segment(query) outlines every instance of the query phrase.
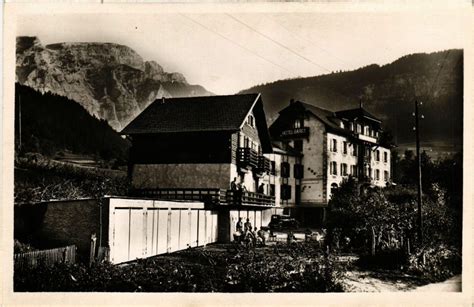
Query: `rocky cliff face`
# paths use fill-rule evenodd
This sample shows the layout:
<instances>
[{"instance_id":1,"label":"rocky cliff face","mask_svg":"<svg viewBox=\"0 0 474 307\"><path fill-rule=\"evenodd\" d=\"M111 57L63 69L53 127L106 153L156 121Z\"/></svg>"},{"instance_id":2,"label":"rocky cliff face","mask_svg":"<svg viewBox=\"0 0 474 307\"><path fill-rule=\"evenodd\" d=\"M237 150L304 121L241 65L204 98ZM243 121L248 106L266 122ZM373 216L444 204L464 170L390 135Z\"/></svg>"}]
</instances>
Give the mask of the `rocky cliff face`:
<instances>
[{"instance_id":1,"label":"rocky cliff face","mask_svg":"<svg viewBox=\"0 0 474 307\"><path fill-rule=\"evenodd\" d=\"M114 129L120 130L154 100L163 97L212 95L200 85L190 85L181 73L166 73L159 64L153 61L145 61L133 50L126 46L109 43L60 43L43 46L36 37L18 37L16 55L16 81L23 85L29 86L42 92L50 92L67 97L78 102L90 113L99 118L107 120Z\"/></svg>"}]
</instances>

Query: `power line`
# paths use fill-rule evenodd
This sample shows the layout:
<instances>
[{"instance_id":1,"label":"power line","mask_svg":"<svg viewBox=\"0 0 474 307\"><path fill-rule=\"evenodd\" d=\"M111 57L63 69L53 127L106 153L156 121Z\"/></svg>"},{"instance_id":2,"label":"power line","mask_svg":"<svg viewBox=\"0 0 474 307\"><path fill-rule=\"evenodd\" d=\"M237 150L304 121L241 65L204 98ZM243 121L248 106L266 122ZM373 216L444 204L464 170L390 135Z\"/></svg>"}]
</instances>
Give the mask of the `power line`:
<instances>
[{"instance_id":1,"label":"power line","mask_svg":"<svg viewBox=\"0 0 474 307\"><path fill-rule=\"evenodd\" d=\"M288 51L309 63L322 69L323 69L328 72L332 71L323 66L319 64L314 62L310 59L304 56L290 48L279 42L273 39L267 35L257 30L239 19L229 14L225 14L237 22L243 25L258 34L269 40Z\"/></svg>"},{"instance_id":2,"label":"power line","mask_svg":"<svg viewBox=\"0 0 474 307\"><path fill-rule=\"evenodd\" d=\"M432 92L436 83L437 83L440 73L443 68L448 56L450 52L450 50L448 50L445 55L440 67L434 80L433 81L433 82L428 93L428 95L431 95Z\"/></svg>"},{"instance_id":3,"label":"power line","mask_svg":"<svg viewBox=\"0 0 474 307\"><path fill-rule=\"evenodd\" d=\"M343 64L350 65L349 63L334 55L329 51L319 46L314 42L302 36L297 34L290 30L288 28L277 22L273 22L290 34L297 38L310 44L314 46L318 49L326 53L334 58L339 61L343 63Z\"/></svg>"},{"instance_id":4,"label":"power line","mask_svg":"<svg viewBox=\"0 0 474 307\"><path fill-rule=\"evenodd\" d=\"M236 42L227 37L220 33L208 27L194 19L186 15L182 14L179 14L182 16L188 19L197 24L203 28L213 33L218 36L235 45L250 53L259 58L289 73L298 75L296 72L288 70L288 69L256 53L252 50L243 45Z\"/></svg>"}]
</instances>

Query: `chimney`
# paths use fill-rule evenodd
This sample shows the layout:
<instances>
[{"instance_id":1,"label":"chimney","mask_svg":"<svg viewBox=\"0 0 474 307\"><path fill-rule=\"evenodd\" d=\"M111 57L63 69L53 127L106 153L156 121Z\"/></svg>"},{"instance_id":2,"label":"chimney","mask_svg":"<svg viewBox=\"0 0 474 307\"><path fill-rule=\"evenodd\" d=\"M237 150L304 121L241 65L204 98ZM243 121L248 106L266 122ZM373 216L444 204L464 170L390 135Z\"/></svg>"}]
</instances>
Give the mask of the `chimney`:
<instances>
[{"instance_id":1,"label":"chimney","mask_svg":"<svg viewBox=\"0 0 474 307\"><path fill-rule=\"evenodd\" d=\"M362 110L363 107L363 103L361 98L359 101L359 105Z\"/></svg>"},{"instance_id":2,"label":"chimney","mask_svg":"<svg viewBox=\"0 0 474 307\"><path fill-rule=\"evenodd\" d=\"M291 98L290 101L290 105L294 104L295 102L294 98Z\"/></svg>"},{"instance_id":3,"label":"chimney","mask_svg":"<svg viewBox=\"0 0 474 307\"><path fill-rule=\"evenodd\" d=\"M162 96L162 104L165 104L165 98L166 97Z\"/></svg>"}]
</instances>

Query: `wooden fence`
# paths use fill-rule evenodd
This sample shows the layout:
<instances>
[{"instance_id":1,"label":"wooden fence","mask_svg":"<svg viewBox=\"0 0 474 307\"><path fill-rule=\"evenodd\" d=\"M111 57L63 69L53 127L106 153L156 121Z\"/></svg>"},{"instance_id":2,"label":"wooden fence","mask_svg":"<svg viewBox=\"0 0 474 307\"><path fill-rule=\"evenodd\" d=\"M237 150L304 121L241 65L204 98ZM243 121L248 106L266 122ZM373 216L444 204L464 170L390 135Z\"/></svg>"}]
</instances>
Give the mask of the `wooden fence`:
<instances>
[{"instance_id":1,"label":"wooden fence","mask_svg":"<svg viewBox=\"0 0 474 307\"><path fill-rule=\"evenodd\" d=\"M76 246L74 245L64 247L46 250L35 251L31 252L16 254L14 256L14 262L15 268L35 267L41 263L47 265L52 265L56 263L75 263L76 257Z\"/></svg>"}]
</instances>

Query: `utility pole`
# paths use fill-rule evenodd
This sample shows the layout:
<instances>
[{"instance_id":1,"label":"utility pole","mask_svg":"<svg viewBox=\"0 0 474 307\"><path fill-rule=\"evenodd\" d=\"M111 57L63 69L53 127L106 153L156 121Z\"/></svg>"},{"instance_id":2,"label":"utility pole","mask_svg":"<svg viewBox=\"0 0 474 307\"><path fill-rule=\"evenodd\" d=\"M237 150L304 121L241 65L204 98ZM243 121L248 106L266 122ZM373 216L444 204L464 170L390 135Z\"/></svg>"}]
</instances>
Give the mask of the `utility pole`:
<instances>
[{"instance_id":1,"label":"utility pole","mask_svg":"<svg viewBox=\"0 0 474 307\"><path fill-rule=\"evenodd\" d=\"M418 179L417 181L418 193L417 197L418 203L418 232L420 247L423 243L423 229L422 206L422 183L421 160L420 150L419 121L419 105L422 105L422 102L415 101L415 114L414 112L415 120L416 146L417 166L417 175ZM420 118L424 118L422 114Z\"/></svg>"}]
</instances>

